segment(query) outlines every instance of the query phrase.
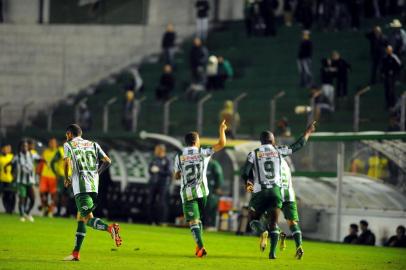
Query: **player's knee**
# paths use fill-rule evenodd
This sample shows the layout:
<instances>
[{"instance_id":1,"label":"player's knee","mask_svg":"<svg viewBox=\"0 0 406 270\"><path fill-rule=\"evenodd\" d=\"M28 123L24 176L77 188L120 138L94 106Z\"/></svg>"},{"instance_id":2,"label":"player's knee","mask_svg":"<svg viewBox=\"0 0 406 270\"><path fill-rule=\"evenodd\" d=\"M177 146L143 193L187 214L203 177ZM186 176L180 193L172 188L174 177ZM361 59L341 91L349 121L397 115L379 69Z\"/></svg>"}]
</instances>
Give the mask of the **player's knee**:
<instances>
[{"instance_id":1,"label":"player's knee","mask_svg":"<svg viewBox=\"0 0 406 270\"><path fill-rule=\"evenodd\" d=\"M189 221L189 224L190 226L195 225L200 223L200 220L196 219L194 220Z\"/></svg>"}]
</instances>

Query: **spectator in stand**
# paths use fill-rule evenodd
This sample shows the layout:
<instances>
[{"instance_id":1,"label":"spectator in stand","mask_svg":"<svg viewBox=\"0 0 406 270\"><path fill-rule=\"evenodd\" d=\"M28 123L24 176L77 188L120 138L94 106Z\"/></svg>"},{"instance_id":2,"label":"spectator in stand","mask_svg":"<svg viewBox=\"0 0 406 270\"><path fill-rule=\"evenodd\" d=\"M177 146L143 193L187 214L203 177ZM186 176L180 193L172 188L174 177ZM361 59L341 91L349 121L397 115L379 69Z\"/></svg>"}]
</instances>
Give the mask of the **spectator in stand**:
<instances>
[{"instance_id":1,"label":"spectator in stand","mask_svg":"<svg viewBox=\"0 0 406 270\"><path fill-rule=\"evenodd\" d=\"M240 118L239 113L234 110L234 105L232 101L230 100L226 100L224 104L224 106L219 115L219 120L221 123L224 119L228 128L227 127L226 135L232 139L235 139L235 134L233 133L234 129L238 128L240 122Z\"/></svg>"},{"instance_id":2,"label":"spectator in stand","mask_svg":"<svg viewBox=\"0 0 406 270\"><path fill-rule=\"evenodd\" d=\"M334 96L335 96L334 92L334 88L333 84L334 76L336 69L332 64L332 60L329 58L323 58L322 61L321 69L320 73L321 77L321 90L324 96L326 96L329 100L334 110Z\"/></svg>"},{"instance_id":3,"label":"spectator in stand","mask_svg":"<svg viewBox=\"0 0 406 270\"><path fill-rule=\"evenodd\" d=\"M371 64L370 68L371 72L371 81L370 79L371 84L375 84L377 79L377 74L379 71L382 61L383 58L385 54L385 48L387 45L387 39L385 35L383 34L381 29L379 26L375 26L372 31L366 34L366 36L370 43L370 48Z\"/></svg>"},{"instance_id":4,"label":"spectator in stand","mask_svg":"<svg viewBox=\"0 0 406 270\"><path fill-rule=\"evenodd\" d=\"M0 193L2 196L3 207L4 207L6 213L12 214L14 210L16 201L14 188L13 187L13 182L14 178L12 172L12 167L7 165L12 162L14 156L12 153L12 149L10 143L2 143L0 151Z\"/></svg>"},{"instance_id":5,"label":"spectator in stand","mask_svg":"<svg viewBox=\"0 0 406 270\"><path fill-rule=\"evenodd\" d=\"M284 20L285 26L289 27L292 26L292 22L293 18L292 19L293 5L294 0L283 0L283 6Z\"/></svg>"},{"instance_id":6,"label":"spectator in stand","mask_svg":"<svg viewBox=\"0 0 406 270\"><path fill-rule=\"evenodd\" d=\"M144 85L143 80L138 70L138 68L131 68L130 71L133 77L131 85L128 86L127 89L131 89L137 94L142 93L144 90Z\"/></svg>"},{"instance_id":7,"label":"spectator in stand","mask_svg":"<svg viewBox=\"0 0 406 270\"><path fill-rule=\"evenodd\" d=\"M308 88L312 83L313 78L312 71L312 61L313 45L311 40L310 39L310 32L306 30L302 32L302 40L299 47L298 54L298 59L297 61L299 74L300 76L300 86Z\"/></svg>"},{"instance_id":8,"label":"spectator in stand","mask_svg":"<svg viewBox=\"0 0 406 270\"><path fill-rule=\"evenodd\" d=\"M336 69L335 73L336 83L336 97L338 97L337 102L338 103L338 99L342 98L346 98L348 94L348 71L351 70L351 66L347 61L340 57L342 56L336 51L332 51L332 66Z\"/></svg>"},{"instance_id":9,"label":"spectator in stand","mask_svg":"<svg viewBox=\"0 0 406 270\"><path fill-rule=\"evenodd\" d=\"M79 109L79 123L78 123L82 128L83 131L87 131L91 130L92 126L92 116L88 106L87 103L81 103Z\"/></svg>"},{"instance_id":10,"label":"spectator in stand","mask_svg":"<svg viewBox=\"0 0 406 270\"><path fill-rule=\"evenodd\" d=\"M133 125L133 118L134 112L133 114L134 106L134 97L135 99L134 91L130 90L127 90L125 94L125 100L123 110L123 114L122 121L125 131L132 131Z\"/></svg>"},{"instance_id":11,"label":"spectator in stand","mask_svg":"<svg viewBox=\"0 0 406 270\"><path fill-rule=\"evenodd\" d=\"M195 5L197 13L196 16L197 16L196 21L196 36L200 38L202 40L206 40L208 35L209 23L209 15L210 5L208 1L209 0L197 0Z\"/></svg>"},{"instance_id":12,"label":"spectator in stand","mask_svg":"<svg viewBox=\"0 0 406 270\"><path fill-rule=\"evenodd\" d=\"M173 68L175 63L174 60L175 50L176 34L173 24L169 23L167 26L166 31L163 36L162 41L163 59L165 64L171 65Z\"/></svg>"},{"instance_id":13,"label":"spectator in stand","mask_svg":"<svg viewBox=\"0 0 406 270\"><path fill-rule=\"evenodd\" d=\"M349 230L349 234L344 238L343 242L349 244L356 244L358 240L358 225L356 224L351 224Z\"/></svg>"},{"instance_id":14,"label":"spectator in stand","mask_svg":"<svg viewBox=\"0 0 406 270\"><path fill-rule=\"evenodd\" d=\"M333 106L330 101L328 97L324 95L324 93L317 86L313 86L311 91L312 97L314 100L315 111L314 112L313 117L315 121L319 121L320 120L322 115L328 113L330 113L334 111Z\"/></svg>"},{"instance_id":15,"label":"spectator in stand","mask_svg":"<svg viewBox=\"0 0 406 270\"><path fill-rule=\"evenodd\" d=\"M206 75L205 77L206 71L206 67L208 59L208 52L207 48L203 45L201 39L199 38L195 38L193 42L193 45L190 51L190 58L189 56L192 79L192 83L205 85L206 81Z\"/></svg>"},{"instance_id":16,"label":"spectator in stand","mask_svg":"<svg viewBox=\"0 0 406 270\"><path fill-rule=\"evenodd\" d=\"M405 31L402 29L402 25L400 21L401 20L395 19L390 23L390 26L392 30L388 38L388 44L392 46L394 54L401 58L402 55L404 51L406 35Z\"/></svg>"},{"instance_id":17,"label":"spectator in stand","mask_svg":"<svg viewBox=\"0 0 406 270\"><path fill-rule=\"evenodd\" d=\"M362 0L347 0L348 10L349 10L351 22L350 23L352 29L354 30L358 30L360 27L360 16Z\"/></svg>"},{"instance_id":18,"label":"spectator in stand","mask_svg":"<svg viewBox=\"0 0 406 270\"><path fill-rule=\"evenodd\" d=\"M406 230L404 226L401 225L397 227L396 231L396 235L391 236L385 243L384 245L390 247L401 247L406 248L406 233L405 235Z\"/></svg>"},{"instance_id":19,"label":"spectator in stand","mask_svg":"<svg viewBox=\"0 0 406 270\"><path fill-rule=\"evenodd\" d=\"M288 120L286 117L282 117L277 123L276 126L276 130L275 135L278 137L282 137L286 138L287 137L291 137L291 131Z\"/></svg>"},{"instance_id":20,"label":"spectator in stand","mask_svg":"<svg viewBox=\"0 0 406 270\"><path fill-rule=\"evenodd\" d=\"M360 234L356 243L362 245L369 245L374 246L375 244L375 236L368 228L368 222L365 220L361 220L360 223L361 234Z\"/></svg>"},{"instance_id":21,"label":"spectator in stand","mask_svg":"<svg viewBox=\"0 0 406 270\"><path fill-rule=\"evenodd\" d=\"M224 89L225 87L225 82L232 79L234 75L234 71L230 62L222 56L218 56L218 68L217 85L219 89Z\"/></svg>"},{"instance_id":22,"label":"spectator in stand","mask_svg":"<svg viewBox=\"0 0 406 270\"><path fill-rule=\"evenodd\" d=\"M260 12L265 24L265 36L275 36L276 34L275 18L274 9L278 7L278 2L274 0L262 0L260 3Z\"/></svg>"},{"instance_id":23,"label":"spectator in stand","mask_svg":"<svg viewBox=\"0 0 406 270\"><path fill-rule=\"evenodd\" d=\"M255 0L244 0L244 11L243 9L244 16L244 20L246 32L247 36L249 37L252 35L254 26L254 19L253 21L254 15L254 8Z\"/></svg>"},{"instance_id":24,"label":"spectator in stand","mask_svg":"<svg viewBox=\"0 0 406 270\"><path fill-rule=\"evenodd\" d=\"M215 56L213 55L208 58L208 62L206 70L207 80L206 88L208 91L213 90L217 90L218 86L218 82L217 84L218 78L218 58Z\"/></svg>"},{"instance_id":25,"label":"spectator in stand","mask_svg":"<svg viewBox=\"0 0 406 270\"><path fill-rule=\"evenodd\" d=\"M399 76L400 70L402 66L401 62L397 55L393 51L392 46L388 45L386 48L386 56L382 59L381 73L384 81L384 85L386 104L386 109L390 109L394 106L396 102L395 83Z\"/></svg>"},{"instance_id":26,"label":"spectator in stand","mask_svg":"<svg viewBox=\"0 0 406 270\"><path fill-rule=\"evenodd\" d=\"M156 99L159 101L163 101L163 102L169 99L170 95L173 91L175 87L175 79L173 74L172 67L169 65L165 65L163 69L163 73L161 76L159 85L156 90Z\"/></svg>"}]
</instances>

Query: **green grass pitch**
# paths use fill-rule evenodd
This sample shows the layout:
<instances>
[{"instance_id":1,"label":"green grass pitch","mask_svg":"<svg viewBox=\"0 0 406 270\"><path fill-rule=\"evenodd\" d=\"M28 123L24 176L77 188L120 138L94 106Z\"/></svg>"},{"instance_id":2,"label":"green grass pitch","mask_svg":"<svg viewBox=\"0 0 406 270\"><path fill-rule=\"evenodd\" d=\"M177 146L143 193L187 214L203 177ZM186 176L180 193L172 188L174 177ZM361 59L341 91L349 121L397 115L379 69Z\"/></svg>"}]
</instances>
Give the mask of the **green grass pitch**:
<instances>
[{"instance_id":1,"label":"green grass pitch","mask_svg":"<svg viewBox=\"0 0 406 270\"><path fill-rule=\"evenodd\" d=\"M74 219L46 218L37 218L34 223L21 223L16 216L7 216L1 213L0 220L2 227L0 235L0 269L31 269L87 269L211 269L221 270L230 269L256 269L295 269L299 270L316 269L406 269L406 250L391 248L354 246L304 241L305 254L301 262L294 259L294 243L289 240L287 250L283 252L278 252L278 259L271 261L267 258L267 253L260 253L257 238L236 236L232 234L220 233L204 233L205 245L208 251L208 257L201 259L194 257L194 244L188 229L155 227L129 224L121 224L123 243L122 247L114 250L113 241L107 233L87 228L87 234L82 247L80 262L62 262L62 258L69 254L73 246L76 223Z\"/></svg>"}]
</instances>

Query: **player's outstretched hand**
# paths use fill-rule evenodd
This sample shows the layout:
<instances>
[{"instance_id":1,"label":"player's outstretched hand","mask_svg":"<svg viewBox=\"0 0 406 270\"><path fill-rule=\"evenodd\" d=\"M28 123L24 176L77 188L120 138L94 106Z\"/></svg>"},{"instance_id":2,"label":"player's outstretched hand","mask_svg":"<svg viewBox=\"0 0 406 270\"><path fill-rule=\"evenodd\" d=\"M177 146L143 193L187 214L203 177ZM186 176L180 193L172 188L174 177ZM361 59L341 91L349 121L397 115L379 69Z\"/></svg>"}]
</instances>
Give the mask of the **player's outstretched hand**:
<instances>
[{"instance_id":1,"label":"player's outstretched hand","mask_svg":"<svg viewBox=\"0 0 406 270\"><path fill-rule=\"evenodd\" d=\"M69 178L68 178L64 180L64 185L67 189L72 183L72 180Z\"/></svg>"},{"instance_id":2,"label":"player's outstretched hand","mask_svg":"<svg viewBox=\"0 0 406 270\"><path fill-rule=\"evenodd\" d=\"M227 126L225 122L227 121L223 120L220 124L219 129L220 127L220 131L225 131L227 128Z\"/></svg>"},{"instance_id":3,"label":"player's outstretched hand","mask_svg":"<svg viewBox=\"0 0 406 270\"><path fill-rule=\"evenodd\" d=\"M312 133L316 130L316 123L318 122L314 121L306 128L306 129L305 133L310 135Z\"/></svg>"},{"instance_id":4,"label":"player's outstretched hand","mask_svg":"<svg viewBox=\"0 0 406 270\"><path fill-rule=\"evenodd\" d=\"M252 182L251 181L247 181L246 186L246 191L250 193L254 191L254 186Z\"/></svg>"}]
</instances>

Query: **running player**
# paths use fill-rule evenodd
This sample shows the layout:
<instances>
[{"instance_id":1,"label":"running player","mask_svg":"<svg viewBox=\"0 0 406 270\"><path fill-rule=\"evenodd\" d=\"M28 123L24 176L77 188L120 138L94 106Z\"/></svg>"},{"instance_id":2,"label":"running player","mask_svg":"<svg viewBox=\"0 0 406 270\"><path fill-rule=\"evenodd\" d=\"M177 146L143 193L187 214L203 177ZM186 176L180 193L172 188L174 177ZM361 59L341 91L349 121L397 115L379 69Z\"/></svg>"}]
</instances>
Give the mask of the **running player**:
<instances>
[{"instance_id":1,"label":"running player","mask_svg":"<svg viewBox=\"0 0 406 270\"><path fill-rule=\"evenodd\" d=\"M116 246L120 246L122 241L119 232L119 224L113 224L109 225L100 219L94 217L92 212L96 207L95 203L98 191L99 175L110 166L111 162L110 158L104 153L100 146L96 143L82 138L82 130L78 125L74 124L67 127L66 135L67 141L64 145L64 156L65 164L64 168L65 180L65 186L72 185L75 200L78 211L77 218L78 224L76 234L75 246L71 255L67 256L64 260L71 261L77 261L80 259L79 252L86 233L86 225L97 230L106 231L110 233L115 242ZM72 169L72 179L69 178L69 169ZM102 162L99 167L99 161Z\"/></svg>"},{"instance_id":2,"label":"running player","mask_svg":"<svg viewBox=\"0 0 406 270\"><path fill-rule=\"evenodd\" d=\"M197 244L195 254L198 258L207 255L203 242L202 235L203 228L201 220L202 215L207 199L209 192L206 174L208 163L213 153L220 151L226 146L226 137L225 132L227 128L224 120L219 127L219 138L218 143L211 148L201 148L199 136L197 132L191 132L185 135L185 142L186 146L180 154L176 155L174 165L174 173L175 179L181 180L181 186L180 193L183 205L183 212L187 222L188 222L194 239Z\"/></svg>"},{"instance_id":3,"label":"running player","mask_svg":"<svg viewBox=\"0 0 406 270\"><path fill-rule=\"evenodd\" d=\"M248 192L254 192L249 203L250 227L254 231L260 235L260 250L264 251L266 247L267 243L268 234L270 234L271 246L269 257L271 259L276 259L276 247L279 240L279 228L277 224L280 210L282 208L281 183L281 163L282 157L292 154L302 148L306 143L310 135L315 129L315 121L306 129L304 134L293 144L289 146L277 146L273 134L269 131L265 131L261 133L260 138L261 146L248 154L247 160L242 171L242 177L246 183L246 188ZM259 219L266 211L268 214L268 226L263 226ZM251 171L254 179L250 180ZM303 252L301 249L296 252Z\"/></svg>"},{"instance_id":4,"label":"running player","mask_svg":"<svg viewBox=\"0 0 406 270\"><path fill-rule=\"evenodd\" d=\"M298 223L299 219L296 200L292 182L291 171L289 166L285 159L282 159L281 168L281 187L282 207L282 211L284 215L286 221L289 227L295 242L296 246L296 250L302 252L296 252L295 257L300 260L303 255L302 240L302 235L300 227ZM286 235L283 231L280 234L281 241L280 244L280 248L282 251L286 249Z\"/></svg>"},{"instance_id":5,"label":"running player","mask_svg":"<svg viewBox=\"0 0 406 270\"><path fill-rule=\"evenodd\" d=\"M22 140L19 145L18 153L14 156L13 161L9 165L13 165L16 171L16 179L18 194L19 199L18 206L20 217L20 221L24 222L27 220L34 223L34 218L30 214L31 211L34 205L35 199L34 185L35 183L35 164L41 160L39 154L33 154L29 149L28 143L26 140ZM29 204L27 206L27 196L29 200Z\"/></svg>"}]
</instances>

